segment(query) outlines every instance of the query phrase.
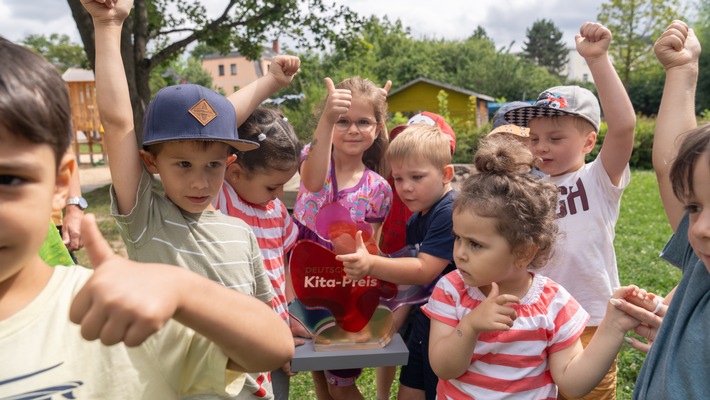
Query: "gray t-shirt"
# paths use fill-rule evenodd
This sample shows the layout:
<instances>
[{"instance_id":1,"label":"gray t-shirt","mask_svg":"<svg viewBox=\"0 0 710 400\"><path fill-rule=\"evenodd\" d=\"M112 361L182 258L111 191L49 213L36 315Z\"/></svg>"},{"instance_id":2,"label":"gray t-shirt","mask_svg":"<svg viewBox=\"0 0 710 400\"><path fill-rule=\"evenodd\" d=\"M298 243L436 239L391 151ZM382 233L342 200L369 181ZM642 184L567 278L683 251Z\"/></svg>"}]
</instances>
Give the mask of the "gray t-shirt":
<instances>
[{"instance_id":1,"label":"gray t-shirt","mask_svg":"<svg viewBox=\"0 0 710 400\"><path fill-rule=\"evenodd\" d=\"M675 234L671 238L661 253L661 257L681 269L683 276L678 286L657 336L640 371L634 390L634 399L701 399L710 398L710 343L707 336L710 331L710 275L704 264L695 254L688 241L689 220L687 213L680 223Z\"/></svg>"},{"instance_id":2,"label":"gray t-shirt","mask_svg":"<svg viewBox=\"0 0 710 400\"><path fill-rule=\"evenodd\" d=\"M206 211L197 214L187 213L174 204L165 196L154 189L152 176L144 169L138 189L136 206L126 215L119 215L113 189L111 189L112 204L111 209L112 216L116 219L130 259L145 262L157 262L181 266L237 291L256 297L268 304L274 296L272 287L264 268L258 243L250 227L240 219L224 215L218 211Z\"/></svg>"}]
</instances>

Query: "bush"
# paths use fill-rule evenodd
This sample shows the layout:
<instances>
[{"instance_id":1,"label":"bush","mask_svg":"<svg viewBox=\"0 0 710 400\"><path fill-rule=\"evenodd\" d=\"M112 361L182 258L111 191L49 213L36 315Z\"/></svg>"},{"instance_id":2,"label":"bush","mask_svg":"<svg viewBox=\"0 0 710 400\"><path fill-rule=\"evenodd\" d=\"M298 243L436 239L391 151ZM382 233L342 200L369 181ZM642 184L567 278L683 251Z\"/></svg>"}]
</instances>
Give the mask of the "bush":
<instances>
[{"instance_id":1,"label":"bush","mask_svg":"<svg viewBox=\"0 0 710 400\"><path fill-rule=\"evenodd\" d=\"M655 120L638 114L636 124L633 151L629 163L631 168L649 170L653 168L652 163L652 149L655 126ZM594 149L586 156L586 162L590 162L596 158L600 150L607 132L607 123L603 120L600 127L600 132L597 138L597 142Z\"/></svg>"}]
</instances>

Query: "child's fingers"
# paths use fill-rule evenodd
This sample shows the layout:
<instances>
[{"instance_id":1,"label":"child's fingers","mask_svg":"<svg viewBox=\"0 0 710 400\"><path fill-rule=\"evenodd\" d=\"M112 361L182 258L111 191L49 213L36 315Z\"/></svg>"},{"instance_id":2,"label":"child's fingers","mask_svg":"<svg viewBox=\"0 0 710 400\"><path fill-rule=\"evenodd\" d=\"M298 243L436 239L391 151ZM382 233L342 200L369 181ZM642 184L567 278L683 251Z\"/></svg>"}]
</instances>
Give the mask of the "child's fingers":
<instances>
[{"instance_id":1,"label":"child's fingers","mask_svg":"<svg viewBox=\"0 0 710 400\"><path fill-rule=\"evenodd\" d=\"M329 77L325 77L325 82L327 89L329 95L335 92L335 89L333 81Z\"/></svg>"},{"instance_id":2,"label":"child's fingers","mask_svg":"<svg viewBox=\"0 0 710 400\"><path fill-rule=\"evenodd\" d=\"M99 229L93 214L86 214L82 221L81 236L92 266L95 269L115 255L109 244L102 235Z\"/></svg>"},{"instance_id":3,"label":"child's fingers","mask_svg":"<svg viewBox=\"0 0 710 400\"><path fill-rule=\"evenodd\" d=\"M625 337L624 339L629 345L637 350L647 353L650 350L651 344L642 342L635 338L629 337Z\"/></svg>"},{"instance_id":4,"label":"child's fingers","mask_svg":"<svg viewBox=\"0 0 710 400\"><path fill-rule=\"evenodd\" d=\"M391 80L387 80L386 84L384 85L383 89L385 93L385 95L387 95L392 85L392 81Z\"/></svg>"},{"instance_id":5,"label":"child's fingers","mask_svg":"<svg viewBox=\"0 0 710 400\"><path fill-rule=\"evenodd\" d=\"M82 337L87 340L91 341L99 338L104 325L107 319L107 316L100 307L93 306L91 299L89 298L82 299L81 303L77 303L82 291L76 296L76 297L70 309L70 321L80 324ZM87 293L83 294L88 297Z\"/></svg>"},{"instance_id":6,"label":"child's fingers","mask_svg":"<svg viewBox=\"0 0 710 400\"><path fill-rule=\"evenodd\" d=\"M127 318L121 313L114 313L106 320L102 327L99 338L104 345L110 346L121 342L124 340L124 336L130 324L131 320Z\"/></svg>"}]
</instances>

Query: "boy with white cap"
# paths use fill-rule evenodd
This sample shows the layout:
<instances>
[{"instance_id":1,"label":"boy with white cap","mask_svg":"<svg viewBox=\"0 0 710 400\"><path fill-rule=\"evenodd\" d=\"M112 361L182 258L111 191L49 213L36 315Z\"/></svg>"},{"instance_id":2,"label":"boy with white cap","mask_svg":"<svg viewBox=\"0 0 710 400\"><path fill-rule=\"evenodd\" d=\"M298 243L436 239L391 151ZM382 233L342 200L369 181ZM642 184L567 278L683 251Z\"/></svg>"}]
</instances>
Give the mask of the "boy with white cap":
<instances>
[{"instance_id":1,"label":"boy with white cap","mask_svg":"<svg viewBox=\"0 0 710 400\"><path fill-rule=\"evenodd\" d=\"M589 90L576 86L553 87L541 93L534 105L508 111L503 118L514 124L530 128L529 146L534 155L543 159L538 167L560 191L558 214L559 231L565 234L559 240L552 258L541 273L550 277L568 290L591 316L581 339L585 348L603 318L612 290L620 285L613 243L622 194L630 179L629 162L634 142L635 114L629 98L608 56L608 50L612 36L610 31L600 24L588 22L583 24L576 38L578 52L584 57L591 70L599 96L599 101ZM586 398L615 398L616 382L616 361L605 378ZM600 101L608 127L600 153L594 161L585 164L585 157L595 146L600 124Z\"/></svg>"}]
</instances>

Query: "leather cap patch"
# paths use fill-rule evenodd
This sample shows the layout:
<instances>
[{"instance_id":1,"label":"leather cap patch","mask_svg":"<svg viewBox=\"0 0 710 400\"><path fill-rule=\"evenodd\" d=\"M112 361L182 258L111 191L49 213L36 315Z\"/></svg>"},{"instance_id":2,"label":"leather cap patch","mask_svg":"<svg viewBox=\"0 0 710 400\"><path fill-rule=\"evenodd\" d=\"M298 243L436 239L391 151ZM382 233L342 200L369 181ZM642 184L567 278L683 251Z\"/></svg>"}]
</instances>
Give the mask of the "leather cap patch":
<instances>
[{"instance_id":1,"label":"leather cap patch","mask_svg":"<svg viewBox=\"0 0 710 400\"><path fill-rule=\"evenodd\" d=\"M204 126L217 117L217 113L204 97L187 111L193 116Z\"/></svg>"}]
</instances>

